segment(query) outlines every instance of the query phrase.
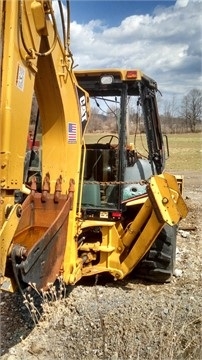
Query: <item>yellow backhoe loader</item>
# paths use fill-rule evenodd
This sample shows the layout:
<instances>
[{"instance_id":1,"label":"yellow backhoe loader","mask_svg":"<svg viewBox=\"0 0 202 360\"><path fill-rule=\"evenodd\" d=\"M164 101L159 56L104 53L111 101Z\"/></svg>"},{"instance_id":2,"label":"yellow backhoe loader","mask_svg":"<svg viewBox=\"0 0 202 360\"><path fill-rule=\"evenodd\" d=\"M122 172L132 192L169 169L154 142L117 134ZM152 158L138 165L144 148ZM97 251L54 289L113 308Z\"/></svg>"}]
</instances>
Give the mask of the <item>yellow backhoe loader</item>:
<instances>
[{"instance_id":1,"label":"yellow backhoe loader","mask_svg":"<svg viewBox=\"0 0 202 360\"><path fill-rule=\"evenodd\" d=\"M32 283L39 290L46 290L58 277L62 278L65 284L74 284L83 277L109 273L115 279L122 279L135 269L140 276L156 281L167 281L173 273L175 256L176 229L179 221L187 215L187 208L181 195L180 184L174 176L165 172L165 152L156 100L157 86L155 82L139 70L98 70L73 72L73 59L70 49L69 25L69 2L67 2L67 18L65 19L62 2L58 1L62 34L60 38L52 0L0 0L0 63L1 67L0 82L0 186L0 290L13 291L17 288L24 289ZM88 141L88 127L96 120L90 114L90 103L92 99L106 107L110 99L116 106L114 117L116 124L116 133L104 133L105 118L100 115L97 129L102 131L96 140ZM128 105L129 99L135 97L141 109L147 148L146 155L142 155L138 150L135 142L136 132L129 136ZM38 113L30 150L28 143L33 97L37 99Z\"/></svg>"}]
</instances>

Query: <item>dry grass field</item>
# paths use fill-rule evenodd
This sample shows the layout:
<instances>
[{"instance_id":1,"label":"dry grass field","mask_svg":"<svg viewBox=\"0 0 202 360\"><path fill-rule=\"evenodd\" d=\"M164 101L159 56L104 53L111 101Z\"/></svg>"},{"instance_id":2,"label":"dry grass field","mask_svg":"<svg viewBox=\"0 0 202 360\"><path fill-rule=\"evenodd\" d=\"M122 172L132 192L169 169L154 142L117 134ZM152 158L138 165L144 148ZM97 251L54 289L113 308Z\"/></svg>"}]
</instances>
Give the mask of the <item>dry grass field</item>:
<instances>
[{"instance_id":1,"label":"dry grass field","mask_svg":"<svg viewBox=\"0 0 202 360\"><path fill-rule=\"evenodd\" d=\"M184 134L170 134L167 136L168 140L169 150L169 157L166 163L166 170L177 172L175 171L198 171L202 170L202 133L186 133ZM138 151L142 154L146 154L145 150L146 146L146 140L145 135L137 135L134 142L134 136L130 135L130 142L135 144ZM86 143L97 142L100 137L100 134L93 133L95 134L86 134ZM110 139L108 138L102 140L106 142Z\"/></svg>"},{"instance_id":2,"label":"dry grass field","mask_svg":"<svg viewBox=\"0 0 202 360\"><path fill-rule=\"evenodd\" d=\"M170 151L170 156L167 162L166 168L170 171L176 171L180 170L185 171L202 171L202 133L189 133L187 134L173 134L168 136L169 147Z\"/></svg>"}]
</instances>

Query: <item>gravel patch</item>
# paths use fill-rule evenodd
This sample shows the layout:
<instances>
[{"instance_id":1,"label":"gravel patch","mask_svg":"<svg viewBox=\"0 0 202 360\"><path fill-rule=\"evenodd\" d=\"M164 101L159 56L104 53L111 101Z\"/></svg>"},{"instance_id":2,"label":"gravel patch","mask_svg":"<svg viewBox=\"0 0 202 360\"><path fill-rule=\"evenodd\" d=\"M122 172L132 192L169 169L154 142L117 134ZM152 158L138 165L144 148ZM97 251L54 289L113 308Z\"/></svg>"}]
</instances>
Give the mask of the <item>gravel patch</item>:
<instances>
[{"instance_id":1,"label":"gravel patch","mask_svg":"<svg viewBox=\"0 0 202 360\"><path fill-rule=\"evenodd\" d=\"M33 299L36 304L30 308L34 310L42 310L42 314L34 313L40 320L35 324L23 301L22 296L18 293L12 294L2 293L0 299L1 323L1 360L8 360L51 359L86 360L127 360L132 359L185 360L198 360L202 359L201 305L202 301L201 282L201 255L202 251L200 213L202 200L201 179L200 173L186 184L184 195L189 209L189 214L180 224L177 239L177 251L175 275L169 284L153 284L129 277L123 281L113 282L107 278L104 282L101 277L83 282L66 289L66 294L62 296L53 289L50 296L52 300L45 298L41 299L35 294ZM28 301L32 303L32 296Z\"/></svg>"}]
</instances>

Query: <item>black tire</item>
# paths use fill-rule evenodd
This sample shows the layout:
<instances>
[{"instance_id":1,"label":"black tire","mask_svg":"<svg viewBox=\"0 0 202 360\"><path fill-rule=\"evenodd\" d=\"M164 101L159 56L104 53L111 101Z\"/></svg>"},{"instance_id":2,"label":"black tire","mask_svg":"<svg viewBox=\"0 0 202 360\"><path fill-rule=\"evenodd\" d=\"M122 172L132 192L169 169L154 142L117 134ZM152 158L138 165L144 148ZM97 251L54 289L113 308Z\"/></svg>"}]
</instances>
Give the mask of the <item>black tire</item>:
<instances>
[{"instance_id":1,"label":"black tire","mask_svg":"<svg viewBox=\"0 0 202 360\"><path fill-rule=\"evenodd\" d=\"M145 256L137 266L134 271L134 275L149 281L161 283L168 282L170 281L175 269L176 251L177 226L172 227L166 224L160 233L152 246L148 252Z\"/></svg>"}]
</instances>

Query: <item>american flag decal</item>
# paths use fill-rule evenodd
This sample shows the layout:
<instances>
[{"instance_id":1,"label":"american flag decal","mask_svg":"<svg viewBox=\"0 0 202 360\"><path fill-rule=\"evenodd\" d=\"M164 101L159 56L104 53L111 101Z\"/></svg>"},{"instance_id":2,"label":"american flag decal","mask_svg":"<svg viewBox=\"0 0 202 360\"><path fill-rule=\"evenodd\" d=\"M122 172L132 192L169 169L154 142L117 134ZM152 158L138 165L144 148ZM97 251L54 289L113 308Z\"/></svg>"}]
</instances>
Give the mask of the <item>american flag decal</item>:
<instances>
[{"instance_id":1,"label":"american flag decal","mask_svg":"<svg viewBox=\"0 0 202 360\"><path fill-rule=\"evenodd\" d=\"M77 141L77 124L75 123L68 123L68 143L76 143Z\"/></svg>"}]
</instances>

